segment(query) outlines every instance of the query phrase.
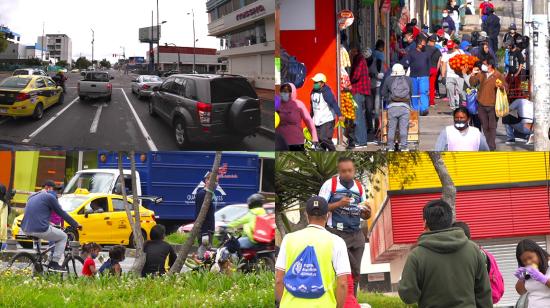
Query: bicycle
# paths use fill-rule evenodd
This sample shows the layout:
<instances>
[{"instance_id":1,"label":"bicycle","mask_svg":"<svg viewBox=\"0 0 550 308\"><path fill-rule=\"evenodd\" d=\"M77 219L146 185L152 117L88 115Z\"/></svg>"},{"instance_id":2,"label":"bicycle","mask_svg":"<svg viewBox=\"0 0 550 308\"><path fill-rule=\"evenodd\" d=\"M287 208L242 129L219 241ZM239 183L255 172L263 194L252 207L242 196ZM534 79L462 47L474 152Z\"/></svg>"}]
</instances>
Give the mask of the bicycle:
<instances>
[{"instance_id":1,"label":"bicycle","mask_svg":"<svg viewBox=\"0 0 550 308\"><path fill-rule=\"evenodd\" d=\"M43 251L41 250L41 239L33 236L27 236L27 238L31 239L36 252L35 253L25 252L20 252L14 255L7 266L12 270L20 271L25 273L30 271L33 275L33 276L40 275L46 272L51 272L48 263L49 259L48 254L53 251L55 246L53 244ZM74 241L76 232L71 228L62 229L67 234L68 238L66 244L62 266L66 271L61 275L65 274L69 277L77 277L81 276L84 260L78 255L73 254L73 250L70 245L71 241Z\"/></svg>"}]
</instances>

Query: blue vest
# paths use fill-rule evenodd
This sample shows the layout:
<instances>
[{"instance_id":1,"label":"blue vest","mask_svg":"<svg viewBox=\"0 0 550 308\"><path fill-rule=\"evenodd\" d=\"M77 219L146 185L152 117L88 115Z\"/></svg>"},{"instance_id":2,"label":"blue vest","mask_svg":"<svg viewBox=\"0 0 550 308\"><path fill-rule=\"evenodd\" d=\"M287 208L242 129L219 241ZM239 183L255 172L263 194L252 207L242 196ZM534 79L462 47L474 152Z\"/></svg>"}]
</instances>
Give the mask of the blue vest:
<instances>
[{"instance_id":1,"label":"blue vest","mask_svg":"<svg viewBox=\"0 0 550 308\"><path fill-rule=\"evenodd\" d=\"M354 199L353 203L343 207L338 208L332 212L332 223L331 227L344 232L352 233L360 230L360 224L361 211L358 205L361 201L361 197L358 193L346 188L342 189L337 188L335 192L332 192L329 200L329 204L336 202L340 200L344 197L349 196Z\"/></svg>"}]
</instances>

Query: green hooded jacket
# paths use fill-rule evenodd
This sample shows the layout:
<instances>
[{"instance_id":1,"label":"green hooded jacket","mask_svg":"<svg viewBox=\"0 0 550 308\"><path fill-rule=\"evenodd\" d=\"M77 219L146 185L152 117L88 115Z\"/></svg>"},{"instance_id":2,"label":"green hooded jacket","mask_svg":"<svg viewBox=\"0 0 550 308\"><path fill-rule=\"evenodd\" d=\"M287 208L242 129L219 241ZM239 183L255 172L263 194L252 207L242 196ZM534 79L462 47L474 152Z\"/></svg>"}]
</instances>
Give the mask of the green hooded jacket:
<instances>
[{"instance_id":1,"label":"green hooded jacket","mask_svg":"<svg viewBox=\"0 0 550 308\"><path fill-rule=\"evenodd\" d=\"M407 259L399 285L398 292L401 299L408 304L418 303L420 308L449 308L492 307L492 300L490 282L483 257L478 246L467 238L461 228L451 228L442 230L425 232L419 238L417 247L412 250Z\"/></svg>"}]
</instances>

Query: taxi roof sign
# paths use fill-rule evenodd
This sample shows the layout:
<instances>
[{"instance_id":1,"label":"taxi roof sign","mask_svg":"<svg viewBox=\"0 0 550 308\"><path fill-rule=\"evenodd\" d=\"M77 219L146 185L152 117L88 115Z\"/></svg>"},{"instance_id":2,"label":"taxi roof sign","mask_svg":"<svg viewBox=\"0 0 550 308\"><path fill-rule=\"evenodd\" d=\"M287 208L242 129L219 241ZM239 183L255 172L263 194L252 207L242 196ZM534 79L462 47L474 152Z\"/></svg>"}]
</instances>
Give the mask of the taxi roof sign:
<instances>
[{"instance_id":1,"label":"taxi roof sign","mask_svg":"<svg viewBox=\"0 0 550 308\"><path fill-rule=\"evenodd\" d=\"M84 188L77 188L74 193L75 194L83 195L87 195L91 193L86 189Z\"/></svg>"}]
</instances>

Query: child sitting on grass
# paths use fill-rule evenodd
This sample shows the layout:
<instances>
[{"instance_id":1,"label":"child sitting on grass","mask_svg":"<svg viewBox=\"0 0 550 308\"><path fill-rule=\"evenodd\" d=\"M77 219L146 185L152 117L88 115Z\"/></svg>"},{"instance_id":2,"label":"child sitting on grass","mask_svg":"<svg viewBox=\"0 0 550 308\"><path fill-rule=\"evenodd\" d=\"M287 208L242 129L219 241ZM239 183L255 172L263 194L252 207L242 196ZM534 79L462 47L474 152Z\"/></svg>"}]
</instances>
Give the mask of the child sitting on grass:
<instances>
[{"instance_id":1,"label":"child sitting on grass","mask_svg":"<svg viewBox=\"0 0 550 308\"><path fill-rule=\"evenodd\" d=\"M122 262L125 258L125 252L126 248L121 245L117 245L112 247L109 251L109 259L103 263L99 270L99 274L109 274L119 276L123 273L119 262Z\"/></svg>"},{"instance_id":2,"label":"child sitting on grass","mask_svg":"<svg viewBox=\"0 0 550 308\"><path fill-rule=\"evenodd\" d=\"M93 276L97 273L97 271L94 259L96 258L101 250L101 246L97 243L91 242L91 243L84 244L82 248L83 254L86 258L83 265L82 274L84 276L92 277Z\"/></svg>"}]
</instances>

